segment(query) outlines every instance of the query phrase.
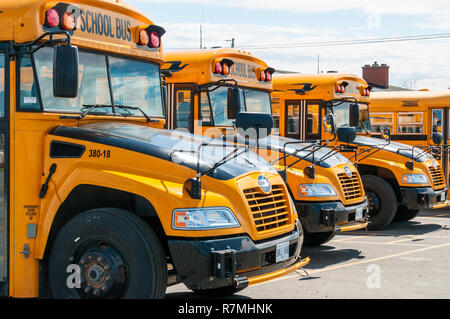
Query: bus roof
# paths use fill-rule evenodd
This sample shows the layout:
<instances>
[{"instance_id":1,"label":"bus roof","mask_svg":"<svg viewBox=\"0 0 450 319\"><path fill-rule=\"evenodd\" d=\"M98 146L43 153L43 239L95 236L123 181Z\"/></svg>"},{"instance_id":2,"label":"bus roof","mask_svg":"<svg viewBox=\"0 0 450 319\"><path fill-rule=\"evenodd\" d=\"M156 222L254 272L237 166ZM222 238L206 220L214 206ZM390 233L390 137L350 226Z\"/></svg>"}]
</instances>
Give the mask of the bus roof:
<instances>
[{"instance_id":1,"label":"bus roof","mask_svg":"<svg viewBox=\"0 0 450 319\"><path fill-rule=\"evenodd\" d=\"M240 85L272 90L271 82L258 81L258 70L265 70L269 66L262 60L250 53L242 50L231 48L217 48L215 49L180 51L168 51L164 52L164 58L166 63L162 68L171 71L172 75L166 79L170 83L174 82L183 83L194 83L201 85L218 81L224 79L235 79ZM230 69L230 73L228 76L215 74L212 72L216 63L224 59L232 60L233 64Z\"/></svg>"},{"instance_id":2,"label":"bus roof","mask_svg":"<svg viewBox=\"0 0 450 319\"><path fill-rule=\"evenodd\" d=\"M450 90L438 90L434 91L403 91L381 92L374 92L371 97L374 102L374 106L378 107L382 107L384 106L389 107L392 111L392 107L404 106L405 107L437 107L450 106Z\"/></svg>"},{"instance_id":3,"label":"bus roof","mask_svg":"<svg viewBox=\"0 0 450 319\"><path fill-rule=\"evenodd\" d=\"M315 99L330 100L347 96L357 97L358 99L369 100L360 94L359 87L368 88L367 82L359 76L348 73L331 73L309 74L295 73L293 74L275 74L273 78L274 96L281 94L287 99L291 98L294 99ZM346 88L345 93L336 95L335 90L335 86L346 82L352 84Z\"/></svg>"},{"instance_id":4,"label":"bus roof","mask_svg":"<svg viewBox=\"0 0 450 319\"><path fill-rule=\"evenodd\" d=\"M143 26L154 25L152 21L132 6L121 0L65 0L61 1L37 0L2 0L0 4L0 18L2 22L0 30L0 41L12 41L18 44L31 42L50 29L44 27L46 10L59 4L73 5L81 10L82 14L78 17L75 30L70 32L72 43L80 47L95 50L99 50L134 56L145 57L162 62L162 48L154 49L138 47L137 28Z\"/></svg>"}]
</instances>

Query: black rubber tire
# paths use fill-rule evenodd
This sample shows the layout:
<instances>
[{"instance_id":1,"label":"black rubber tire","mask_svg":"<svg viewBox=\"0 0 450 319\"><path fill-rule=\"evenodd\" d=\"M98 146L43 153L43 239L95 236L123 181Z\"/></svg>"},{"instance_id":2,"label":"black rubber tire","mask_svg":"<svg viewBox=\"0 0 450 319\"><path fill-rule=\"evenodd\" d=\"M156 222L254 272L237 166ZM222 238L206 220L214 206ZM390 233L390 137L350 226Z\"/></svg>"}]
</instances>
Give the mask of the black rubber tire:
<instances>
[{"instance_id":1,"label":"black rubber tire","mask_svg":"<svg viewBox=\"0 0 450 319\"><path fill-rule=\"evenodd\" d=\"M102 208L87 211L76 216L64 225L58 234L51 249L49 260L48 275L50 288L54 298L83 298L82 292L75 288L68 288L66 283L68 275L66 271L69 264L77 263L74 256L91 242L102 241L107 242L119 252L127 266L126 272L127 284L120 298L143 299L159 299L164 298L167 285L167 268L164 250L157 236L150 226L137 216L127 211L113 208ZM107 298L109 296L101 296Z\"/></svg>"},{"instance_id":2,"label":"black rubber tire","mask_svg":"<svg viewBox=\"0 0 450 319\"><path fill-rule=\"evenodd\" d=\"M210 289L197 289L193 290L195 293L203 296L218 297L228 297L245 289L246 288L236 288L233 286L227 286L229 287L225 287Z\"/></svg>"},{"instance_id":3,"label":"black rubber tire","mask_svg":"<svg viewBox=\"0 0 450 319\"><path fill-rule=\"evenodd\" d=\"M414 210L410 210L403 206L399 206L396 214L394 220L397 221L402 221L400 222L408 221L414 218L419 214L421 210L419 209Z\"/></svg>"},{"instance_id":4,"label":"black rubber tire","mask_svg":"<svg viewBox=\"0 0 450 319\"><path fill-rule=\"evenodd\" d=\"M303 246L311 247L316 246L318 246L324 244L334 238L336 234L337 233L333 231L329 232L311 233L309 233L305 231L304 234L304 239Z\"/></svg>"},{"instance_id":5,"label":"black rubber tire","mask_svg":"<svg viewBox=\"0 0 450 319\"><path fill-rule=\"evenodd\" d=\"M376 195L379 201L379 208L376 213L377 214L371 215L369 214L369 221L368 230L379 230L383 229L389 225L395 217L398 205L396 195L391 185L383 179L377 176L371 175L364 175L360 178L362 178L363 183L366 193L370 192Z\"/></svg>"}]
</instances>

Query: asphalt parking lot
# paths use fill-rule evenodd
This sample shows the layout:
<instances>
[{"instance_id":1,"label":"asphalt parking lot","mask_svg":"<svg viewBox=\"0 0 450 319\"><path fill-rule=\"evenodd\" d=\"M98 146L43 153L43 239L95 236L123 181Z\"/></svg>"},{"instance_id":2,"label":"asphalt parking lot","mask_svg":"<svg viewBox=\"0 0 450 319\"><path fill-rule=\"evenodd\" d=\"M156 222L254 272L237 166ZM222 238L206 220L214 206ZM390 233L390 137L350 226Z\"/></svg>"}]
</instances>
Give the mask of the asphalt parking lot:
<instances>
[{"instance_id":1,"label":"asphalt parking lot","mask_svg":"<svg viewBox=\"0 0 450 319\"><path fill-rule=\"evenodd\" d=\"M234 298L251 299L398 299L450 299L450 209L431 211L423 211L414 219L408 222L394 222L387 229L380 231L356 231L338 234L333 240L319 247L305 248L302 253L302 257L310 256L311 262L304 269L272 281L249 287L235 295ZM196 299L205 297L194 294L183 285L168 287L166 299Z\"/></svg>"}]
</instances>

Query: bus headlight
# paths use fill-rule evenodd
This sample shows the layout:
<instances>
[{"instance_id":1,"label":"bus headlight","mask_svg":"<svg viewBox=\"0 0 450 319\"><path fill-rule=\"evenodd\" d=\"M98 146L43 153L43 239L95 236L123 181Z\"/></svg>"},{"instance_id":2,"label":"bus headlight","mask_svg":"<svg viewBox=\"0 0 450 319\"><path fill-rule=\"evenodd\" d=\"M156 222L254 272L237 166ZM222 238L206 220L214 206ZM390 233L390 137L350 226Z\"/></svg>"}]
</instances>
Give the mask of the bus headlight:
<instances>
[{"instance_id":1,"label":"bus headlight","mask_svg":"<svg viewBox=\"0 0 450 319\"><path fill-rule=\"evenodd\" d=\"M304 197L319 197L332 196L336 196L336 192L330 184L302 184L304 185L299 185L299 196Z\"/></svg>"},{"instance_id":2,"label":"bus headlight","mask_svg":"<svg viewBox=\"0 0 450 319\"><path fill-rule=\"evenodd\" d=\"M205 230L229 228L239 227L241 225L231 210L224 207L212 207L210 208L201 208L179 209L173 210L172 223L172 228L179 230Z\"/></svg>"},{"instance_id":3,"label":"bus headlight","mask_svg":"<svg viewBox=\"0 0 450 319\"><path fill-rule=\"evenodd\" d=\"M426 176L422 174L404 174L402 177L402 182L405 184L428 184L429 182Z\"/></svg>"}]
</instances>

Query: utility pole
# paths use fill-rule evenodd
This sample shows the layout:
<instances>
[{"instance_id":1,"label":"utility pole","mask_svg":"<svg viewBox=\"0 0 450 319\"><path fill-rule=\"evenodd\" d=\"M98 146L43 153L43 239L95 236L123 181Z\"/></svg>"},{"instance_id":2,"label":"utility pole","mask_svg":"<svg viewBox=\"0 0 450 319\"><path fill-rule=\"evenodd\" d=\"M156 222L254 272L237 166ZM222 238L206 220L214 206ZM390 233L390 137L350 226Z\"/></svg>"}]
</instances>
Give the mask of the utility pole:
<instances>
[{"instance_id":1,"label":"utility pole","mask_svg":"<svg viewBox=\"0 0 450 319\"><path fill-rule=\"evenodd\" d=\"M203 34L202 25L200 25L200 49L203 49Z\"/></svg>"},{"instance_id":2,"label":"utility pole","mask_svg":"<svg viewBox=\"0 0 450 319\"><path fill-rule=\"evenodd\" d=\"M224 40L227 42L231 42L231 48L234 48L235 46L235 38L230 39L232 40Z\"/></svg>"},{"instance_id":3,"label":"utility pole","mask_svg":"<svg viewBox=\"0 0 450 319\"><path fill-rule=\"evenodd\" d=\"M320 71L320 55L318 52L317 65L317 72L319 75Z\"/></svg>"}]
</instances>

